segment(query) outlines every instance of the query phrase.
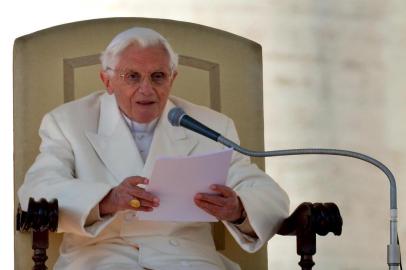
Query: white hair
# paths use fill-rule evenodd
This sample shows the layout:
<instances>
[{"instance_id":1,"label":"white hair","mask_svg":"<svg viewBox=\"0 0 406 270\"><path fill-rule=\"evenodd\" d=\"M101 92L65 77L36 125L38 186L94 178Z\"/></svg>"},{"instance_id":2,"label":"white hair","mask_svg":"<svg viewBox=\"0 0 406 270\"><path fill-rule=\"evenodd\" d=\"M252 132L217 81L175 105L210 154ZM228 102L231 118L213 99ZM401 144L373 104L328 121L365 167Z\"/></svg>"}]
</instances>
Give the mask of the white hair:
<instances>
[{"instance_id":1,"label":"white hair","mask_svg":"<svg viewBox=\"0 0 406 270\"><path fill-rule=\"evenodd\" d=\"M169 43L162 35L155 31L151 29L139 27L133 27L116 35L110 43L102 54L100 58L103 70L114 69L119 59L120 54L130 45L135 44L143 48L150 47L158 45L162 45L168 53L169 59L169 65L171 70L174 71L177 69L178 61L178 56L173 50Z\"/></svg>"}]
</instances>

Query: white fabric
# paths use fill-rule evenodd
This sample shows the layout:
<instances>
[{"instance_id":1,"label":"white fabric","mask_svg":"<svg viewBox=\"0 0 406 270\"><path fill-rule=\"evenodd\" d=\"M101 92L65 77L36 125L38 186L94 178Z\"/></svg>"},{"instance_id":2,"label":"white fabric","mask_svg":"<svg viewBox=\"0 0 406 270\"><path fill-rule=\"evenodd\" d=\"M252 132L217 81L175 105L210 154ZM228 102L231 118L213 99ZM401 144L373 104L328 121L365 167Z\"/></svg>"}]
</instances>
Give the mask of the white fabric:
<instances>
[{"instance_id":1,"label":"white fabric","mask_svg":"<svg viewBox=\"0 0 406 270\"><path fill-rule=\"evenodd\" d=\"M158 119L153 120L152 122L143 124L144 123L139 123L130 119L125 115L122 112L122 115L124 118L131 132L136 144L144 163L148 155L153 136L154 132Z\"/></svg>"},{"instance_id":2,"label":"white fabric","mask_svg":"<svg viewBox=\"0 0 406 270\"><path fill-rule=\"evenodd\" d=\"M27 173L24 183L18 193L22 208L26 210L29 197L50 199L58 198L60 213L58 231L65 232L56 269L65 270L97 269L99 265L97 257L103 246L118 242L114 247L117 252L109 254L109 262L120 262L120 253L124 254L134 245L139 247L138 264L144 268L157 269L164 269L168 266L191 262L200 262L209 267L204 269L226 269L237 269L239 267L216 252L211 233L211 226L207 223L186 223L138 221L136 211L124 211L107 218L91 220L90 212L109 191L127 177L137 175L149 178L156 156L180 156L217 151L223 147L199 135L181 128L171 126L166 117L161 117L157 122L149 153L144 163L132 136L118 108L114 97L101 92L97 92L79 100L62 105L44 116L39 133L42 140L38 157ZM247 157L234 152L226 184L234 189L241 199L252 227L259 238L253 239L242 233L232 224L224 222L225 226L243 249L249 252L255 252L275 234L281 222L288 214L288 199L286 193L268 176L251 163ZM239 141L233 122L225 116L207 108L195 105L178 98L171 97L162 115L166 115L174 105L182 108L191 116L205 123L234 141ZM191 265L188 269L202 269L197 265Z\"/></svg>"}]
</instances>

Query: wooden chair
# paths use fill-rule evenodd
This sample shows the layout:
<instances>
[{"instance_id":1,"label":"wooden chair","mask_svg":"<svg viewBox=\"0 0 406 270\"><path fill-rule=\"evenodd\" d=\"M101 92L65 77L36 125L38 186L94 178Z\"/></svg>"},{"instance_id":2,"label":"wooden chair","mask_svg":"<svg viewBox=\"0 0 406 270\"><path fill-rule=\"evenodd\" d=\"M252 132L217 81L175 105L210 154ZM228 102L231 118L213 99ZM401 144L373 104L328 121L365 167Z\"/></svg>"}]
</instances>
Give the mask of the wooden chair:
<instances>
[{"instance_id":1,"label":"wooden chair","mask_svg":"<svg viewBox=\"0 0 406 270\"><path fill-rule=\"evenodd\" d=\"M156 30L165 36L179 55L179 74L173 88L173 94L224 113L234 119L243 145L252 149L264 149L263 126L262 72L262 59L261 46L254 42L227 32L195 24L169 20L138 18L107 18L66 24L39 31L16 39L14 46L14 175L15 191L21 185L27 170L38 153L39 139L37 134L40 122L45 113L63 103L79 98L104 87L98 78L99 62L99 54L116 34L125 29L135 26L149 27ZM33 262L22 259L18 254L27 254L31 248L31 240L29 234L19 232L33 229L34 245L43 250L47 247L48 230L55 231L54 222L57 211L40 210L49 208L43 200L40 207L32 206L31 211L20 211L15 236L15 269L28 269ZM254 254L245 253L236 244L220 223L213 226L217 250L241 265L242 269L267 269L267 253L266 246ZM307 203L299 212L305 214L295 214L289 218L280 233L300 235L303 229L316 233L313 214L318 207ZM48 254L48 265L52 267L58 255L58 247L61 240L60 234L50 234ZM296 226L296 221L303 219L303 215L308 218L304 223L305 229ZM264 169L264 159L252 159L260 168ZM43 252L35 251L34 260L41 260ZM51 220L42 221L45 213L51 214ZM15 197L15 209L18 209L17 195ZM37 269L43 269L39 261ZM338 208L334 214L339 215ZM244 114L240 113L244 106ZM336 227L334 232L339 233Z\"/></svg>"},{"instance_id":2,"label":"wooden chair","mask_svg":"<svg viewBox=\"0 0 406 270\"><path fill-rule=\"evenodd\" d=\"M297 253L300 257L299 264L302 270L311 270L315 264L312 257L316 252L316 234L324 236L331 232L336 235L340 235L342 230L342 219L338 207L333 203L327 203L323 204L319 203L302 203L283 223L277 234L288 236L296 236L297 244ZM32 244L33 254L32 259L34 263L33 270L46 270L47 252L49 245L49 232L56 232L58 223L58 204L56 199L50 202L42 199L38 202L31 198L29 204L27 211L22 211L19 206L16 219L18 232L32 232Z\"/></svg>"}]
</instances>

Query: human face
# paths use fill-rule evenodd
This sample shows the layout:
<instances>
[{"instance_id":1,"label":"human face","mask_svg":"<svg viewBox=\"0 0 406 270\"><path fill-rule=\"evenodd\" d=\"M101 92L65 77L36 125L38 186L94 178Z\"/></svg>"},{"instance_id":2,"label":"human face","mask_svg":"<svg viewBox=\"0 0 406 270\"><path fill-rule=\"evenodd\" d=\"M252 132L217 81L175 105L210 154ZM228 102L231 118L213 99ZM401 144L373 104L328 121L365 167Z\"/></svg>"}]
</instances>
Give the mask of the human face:
<instances>
[{"instance_id":1,"label":"human face","mask_svg":"<svg viewBox=\"0 0 406 270\"><path fill-rule=\"evenodd\" d=\"M112 76L105 71L100 71L101 78L106 87L109 94L114 94L118 105L121 111L130 119L140 123L148 123L159 117L162 113L168 99L173 82L176 77L176 72L172 72L169 66L169 57L163 46L159 45L151 47L143 48L136 45L130 45L120 54L118 63L114 69L114 74Z\"/></svg>"}]
</instances>

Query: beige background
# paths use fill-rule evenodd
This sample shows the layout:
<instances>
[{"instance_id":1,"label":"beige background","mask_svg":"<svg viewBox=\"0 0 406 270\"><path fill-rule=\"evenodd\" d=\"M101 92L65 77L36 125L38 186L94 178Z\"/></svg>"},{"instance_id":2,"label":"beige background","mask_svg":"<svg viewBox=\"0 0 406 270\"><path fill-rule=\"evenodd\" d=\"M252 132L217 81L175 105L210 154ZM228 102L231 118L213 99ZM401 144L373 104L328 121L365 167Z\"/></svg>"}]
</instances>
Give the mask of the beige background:
<instances>
[{"instance_id":1,"label":"beige background","mask_svg":"<svg viewBox=\"0 0 406 270\"><path fill-rule=\"evenodd\" d=\"M402 0L302 0L268 0L188 1L178 0L168 1L150 0L147 5L142 1L87 1L54 2L47 3L47 11L38 8L38 2L21 4L16 0L12 10L3 9L4 26L15 25L13 29L6 31L8 38L0 46L8 46L1 56L5 63L2 71L11 69L12 38L37 30L66 22L91 18L117 16L138 16L168 18L195 22L229 31L256 41L263 45L266 149L277 149L291 147L316 146L345 148L363 152L377 158L388 165L398 179L399 235L403 246L406 238L406 187L405 183L406 173L405 113L406 57L406 2ZM293 207L301 201L336 201L340 206L344 220L343 236L319 238L315 269L386 269L386 246L389 238L388 185L384 176L374 168L359 161L342 158L291 157L267 160L268 171L290 194ZM297 269L293 239L275 238L270 244L270 269ZM4 169L3 205L10 204L12 199L5 199L12 192L11 155L11 124L4 124L0 133L7 158ZM7 98L1 98L1 118L11 120L11 110L2 104L11 104L11 76L4 76L2 96L8 93ZM3 239L13 234L11 218L5 231ZM2 246L2 254L10 254L11 240L8 246ZM6 216L12 217L11 210Z\"/></svg>"},{"instance_id":2,"label":"beige background","mask_svg":"<svg viewBox=\"0 0 406 270\"><path fill-rule=\"evenodd\" d=\"M264 72L265 84L267 147L271 149L290 147L316 146L350 149L370 155L385 163L394 173L398 180L399 236L404 245L406 238L406 155L405 128L406 98L405 85L406 55L404 51L405 46L406 8L404 1L284 1L280 4L273 0L273 8L269 10L269 33L264 60L268 67ZM389 241L389 186L386 177L373 166L356 160L334 157L296 157L272 159L267 162L269 172L277 178L290 194L293 206L302 201L334 201L339 205L344 220L343 235L339 238L331 236L318 240L317 269L386 269L386 246ZM291 269L295 267L294 261L284 256L293 257L294 242L278 238L269 245L271 269Z\"/></svg>"}]
</instances>

